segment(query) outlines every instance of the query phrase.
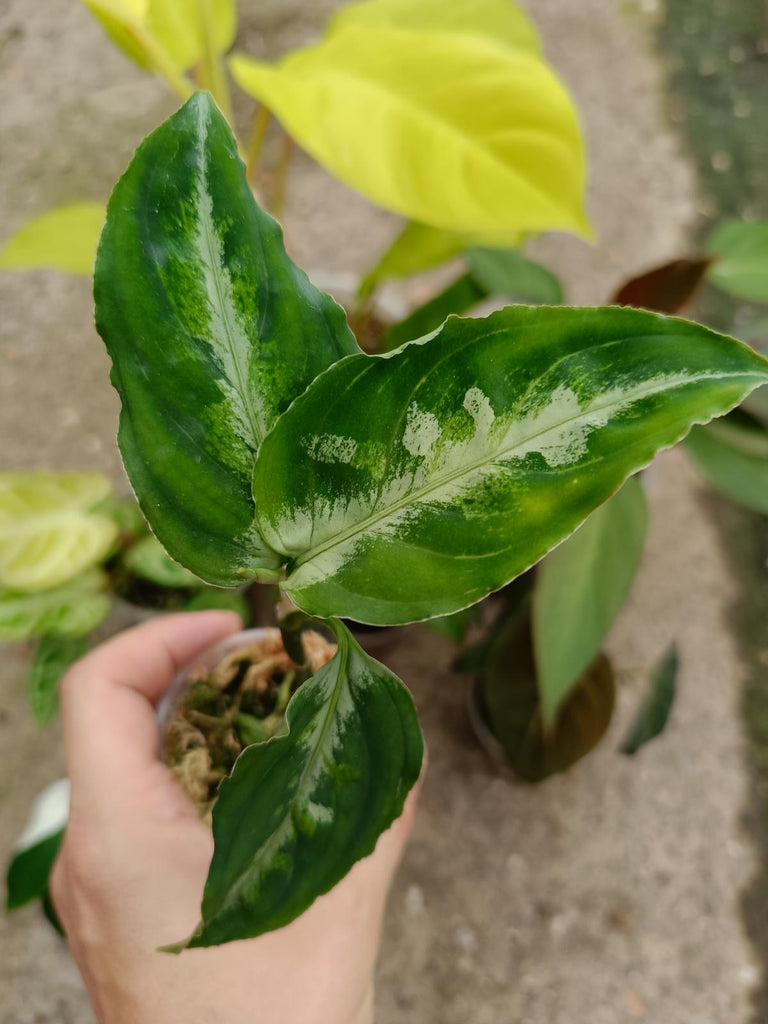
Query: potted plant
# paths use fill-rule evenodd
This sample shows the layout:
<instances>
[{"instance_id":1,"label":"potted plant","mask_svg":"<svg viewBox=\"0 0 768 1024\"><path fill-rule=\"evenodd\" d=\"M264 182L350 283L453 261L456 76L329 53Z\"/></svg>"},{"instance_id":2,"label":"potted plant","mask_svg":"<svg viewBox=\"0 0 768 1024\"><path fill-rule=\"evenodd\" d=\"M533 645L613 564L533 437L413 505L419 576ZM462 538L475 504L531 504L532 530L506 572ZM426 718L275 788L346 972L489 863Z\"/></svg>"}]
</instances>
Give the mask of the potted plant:
<instances>
[{"instance_id":1,"label":"potted plant","mask_svg":"<svg viewBox=\"0 0 768 1024\"><path fill-rule=\"evenodd\" d=\"M147 521L172 558L211 585L232 588L252 579L274 582L308 619L293 626L331 629L338 649L295 693L287 709L288 733L246 746L217 791L213 815L214 851L198 929L175 948L208 945L259 934L287 923L339 880L396 817L421 768L422 743L414 706L402 682L362 650L340 618L387 626L453 614L506 585L555 547L661 449L678 442L692 426L727 412L768 378L768 362L745 345L693 323L627 308L509 307L482 319L449 318L438 330L382 355L360 352L339 306L312 286L284 252L279 226L256 205L228 123L207 94L200 92L144 142L113 193L95 267L96 322L113 362L112 379L122 401L119 441L125 466Z\"/></svg>"}]
</instances>

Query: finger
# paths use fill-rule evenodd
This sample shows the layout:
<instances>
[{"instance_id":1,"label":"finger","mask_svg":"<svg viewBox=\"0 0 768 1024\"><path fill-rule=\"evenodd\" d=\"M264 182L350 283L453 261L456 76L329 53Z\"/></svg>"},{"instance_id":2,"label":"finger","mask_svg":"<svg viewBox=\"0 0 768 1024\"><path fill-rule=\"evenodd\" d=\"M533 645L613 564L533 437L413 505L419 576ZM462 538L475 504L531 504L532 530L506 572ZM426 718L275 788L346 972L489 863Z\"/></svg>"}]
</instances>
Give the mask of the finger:
<instances>
[{"instance_id":1,"label":"finger","mask_svg":"<svg viewBox=\"0 0 768 1024\"><path fill-rule=\"evenodd\" d=\"M72 673L80 680L103 681L137 691L152 703L157 701L177 672L219 639L242 628L242 621L234 611L209 611L180 613L162 616L122 633L96 648L78 662Z\"/></svg>"},{"instance_id":2,"label":"finger","mask_svg":"<svg viewBox=\"0 0 768 1024\"><path fill-rule=\"evenodd\" d=\"M72 807L88 801L119 805L126 801L147 776L147 768L151 767L156 778L158 731L153 704L162 694L176 673L217 641L241 628L241 621L235 613L209 611L165 616L125 632L94 650L71 669L63 682L61 700L67 768L72 785Z\"/></svg>"}]
</instances>

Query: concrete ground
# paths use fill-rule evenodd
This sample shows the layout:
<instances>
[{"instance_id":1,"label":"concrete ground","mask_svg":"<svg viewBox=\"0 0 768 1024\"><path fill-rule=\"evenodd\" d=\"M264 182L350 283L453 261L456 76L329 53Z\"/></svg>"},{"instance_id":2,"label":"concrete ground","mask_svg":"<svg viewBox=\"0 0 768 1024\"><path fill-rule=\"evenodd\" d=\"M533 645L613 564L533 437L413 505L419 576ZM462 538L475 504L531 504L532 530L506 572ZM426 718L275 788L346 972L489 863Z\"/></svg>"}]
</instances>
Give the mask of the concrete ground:
<instances>
[{"instance_id":1,"label":"concrete ground","mask_svg":"<svg viewBox=\"0 0 768 1024\"><path fill-rule=\"evenodd\" d=\"M750 791L738 702L747 671L730 610L745 597L702 485L680 452L661 457L650 475L651 531L642 571L609 643L621 680L616 720L599 750L567 775L532 788L498 776L476 746L466 725L464 681L450 672L451 644L414 627L386 660L414 689L431 752L415 833L391 900L380 967L377 1022L434 1024L750 1024L751 998L765 965L756 961L740 916L740 901L759 871L757 855L740 824ZM698 214L695 175L663 121L662 75L643 13L621 0L530 0L550 57L573 91L583 117L591 163L590 209L600 240L595 248L559 235L536 242L535 253L561 275L573 302L604 301L625 276L679 253ZM0 238L55 202L105 196L140 138L175 106L162 85L147 78L111 49L76 0L5 0L0 12ZM0 437L3 467L94 468L122 479L114 442L117 402L107 382L108 362L92 327L89 283L51 273L0 276ZM300 155L293 164L285 226L293 255L308 267L360 272L397 228L394 219L352 195ZM85 1024L93 1020L68 952L33 908L0 919L0 1024ZM25 651L6 647L0 666L0 743L6 769L0 776L0 857L4 859L23 824L31 798L63 769L57 726L39 733L24 701ZM648 668L674 638L683 657L679 697L668 732L631 761L615 751L645 687ZM334 3L291 0L247 0L241 39L247 50L271 54L309 37Z\"/></svg>"}]
</instances>

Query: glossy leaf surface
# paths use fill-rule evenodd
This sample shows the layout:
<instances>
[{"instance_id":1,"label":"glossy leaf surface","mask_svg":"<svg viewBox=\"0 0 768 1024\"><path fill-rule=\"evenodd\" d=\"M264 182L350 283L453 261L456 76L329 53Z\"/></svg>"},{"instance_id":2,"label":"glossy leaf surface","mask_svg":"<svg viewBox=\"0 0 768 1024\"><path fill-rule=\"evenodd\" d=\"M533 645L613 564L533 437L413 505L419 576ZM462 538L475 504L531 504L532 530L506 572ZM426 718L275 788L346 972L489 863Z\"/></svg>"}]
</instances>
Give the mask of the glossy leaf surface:
<instances>
[{"instance_id":1,"label":"glossy leaf surface","mask_svg":"<svg viewBox=\"0 0 768 1024\"><path fill-rule=\"evenodd\" d=\"M376 203L420 222L454 231L499 232L561 228L583 233L588 231L582 208L584 165L581 136L571 100L554 74L538 57L519 49L506 48L486 35L472 31L405 31L382 25L353 24L330 33L319 45L292 53L277 67L237 55L230 64L237 82L276 114L292 137L334 175Z\"/></svg>"},{"instance_id":2,"label":"glossy leaf surface","mask_svg":"<svg viewBox=\"0 0 768 1024\"><path fill-rule=\"evenodd\" d=\"M560 707L584 671L599 651L607 633L626 600L642 555L647 525L647 507L641 484L632 477L609 501L594 511L578 530L545 558L538 569L533 600L533 637L543 718L547 727L553 723Z\"/></svg>"},{"instance_id":3,"label":"glossy leaf surface","mask_svg":"<svg viewBox=\"0 0 768 1024\"><path fill-rule=\"evenodd\" d=\"M76 203L53 209L30 221L11 237L0 252L0 269L27 269L50 268L63 270L73 274L88 276L92 274L98 240L105 218L104 204L94 203Z\"/></svg>"},{"instance_id":4,"label":"glossy leaf surface","mask_svg":"<svg viewBox=\"0 0 768 1024\"><path fill-rule=\"evenodd\" d=\"M757 302L768 302L768 222L749 223L737 221L726 221L717 228L709 240L708 251L717 258L710 268L708 277L711 282L732 295Z\"/></svg>"},{"instance_id":5,"label":"glossy leaf surface","mask_svg":"<svg viewBox=\"0 0 768 1024\"><path fill-rule=\"evenodd\" d=\"M188 945L205 946L258 935L285 925L302 913L317 897L331 889L358 860L372 852L379 836L401 813L405 799L420 773L424 745L410 693L390 671L364 653L341 623L333 623L338 643L338 654L296 692L287 710L289 734L243 750L230 777L222 783L212 816L215 848L203 899L201 923Z\"/></svg>"},{"instance_id":6,"label":"glossy leaf surface","mask_svg":"<svg viewBox=\"0 0 768 1024\"><path fill-rule=\"evenodd\" d=\"M200 92L143 142L112 196L97 260L95 282L97 325L113 361L112 380L122 400L119 442L127 472L146 518L171 556L205 581L233 586L252 576L268 577L277 564L253 527L254 509L250 481L255 452L277 417L317 374L343 355L359 351L340 307L316 289L286 255L279 225L259 209L250 191L231 131L208 95Z\"/></svg>"},{"instance_id":7,"label":"glossy leaf surface","mask_svg":"<svg viewBox=\"0 0 768 1024\"><path fill-rule=\"evenodd\" d=\"M90 511L111 492L111 486L107 477L94 473L54 473L42 471L26 473L0 473L0 588L17 591L42 591L71 579L103 559L109 552L117 536L117 526L110 518Z\"/></svg>"},{"instance_id":8,"label":"glossy leaf surface","mask_svg":"<svg viewBox=\"0 0 768 1024\"><path fill-rule=\"evenodd\" d=\"M65 637L78 637L90 633L107 615L111 606L110 598L106 595L107 577L101 570L93 569L57 587L33 593L21 593L10 591L0 591L0 640L18 641L45 635Z\"/></svg>"},{"instance_id":9,"label":"glossy leaf surface","mask_svg":"<svg viewBox=\"0 0 768 1024\"><path fill-rule=\"evenodd\" d=\"M559 281L547 268L527 258L517 251L472 247L466 253L467 266L475 279L489 295L503 296L513 301L529 304L559 305L563 302L563 294Z\"/></svg>"},{"instance_id":10,"label":"glossy leaf surface","mask_svg":"<svg viewBox=\"0 0 768 1024\"><path fill-rule=\"evenodd\" d=\"M260 533L287 562L286 592L302 609L317 615L335 614L370 623L393 624L454 612L485 596L528 568L570 533L660 449L678 442L691 426L728 410L768 377L768 362L743 344L690 323L624 308L509 307L481 320L450 318L438 333L386 356L358 356L341 361L317 379L279 420L261 448L254 475Z\"/></svg>"},{"instance_id":11,"label":"glossy leaf surface","mask_svg":"<svg viewBox=\"0 0 768 1024\"><path fill-rule=\"evenodd\" d=\"M652 676L651 687L621 747L621 752L629 756L635 755L640 748L662 733L667 724L676 696L679 659L676 645L673 644L655 667Z\"/></svg>"},{"instance_id":12,"label":"glossy leaf surface","mask_svg":"<svg viewBox=\"0 0 768 1024\"><path fill-rule=\"evenodd\" d=\"M524 614L513 617L497 631L479 681L480 712L513 771L526 781L539 782L552 775L566 770L592 750L604 735L612 715L615 697L613 675L609 660L600 654L578 678L555 723L546 727L542 710L533 651L530 616Z\"/></svg>"},{"instance_id":13,"label":"glossy leaf surface","mask_svg":"<svg viewBox=\"0 0 768 1024\"><path fill-rule=\"evenodd\" d=\"M744 418L729 417L724 420L695 428L686 440L686 447L701 471L715 487L737 503L768 515L768 429L757 422Z\"/></svg>"},{"instance_id":14,"label":"glossy leaf surface","mask_svg":"<svg viewBox=\"0 0 768 1024\"><path fill-rule=\"evenodd\" d=\"M541 53L541 44L535 27L527 15L514 0L451 0L450 4L442 0L366 0L366 2L349 4L336 14L329 26L329 32L335 32L351 27L386 27L429 32L453 32L465 35L477 35L500 46L522 50L535 56Z\"/></svg>"},{"instance_id":15,"label":"glossy leaf surface","mask_svg":"<svg viewBox=\"0 0 768 1024\"><path fill-rule=\"evenodd\" d=\"M54 717L58 707L58 688L60 680L69 667L88 650L88 641L84 636L70 637L43 636L38 643L30 673L28 688L30 704L36 721L41 725L45 725Z\"/></svg>"}]
</instances>

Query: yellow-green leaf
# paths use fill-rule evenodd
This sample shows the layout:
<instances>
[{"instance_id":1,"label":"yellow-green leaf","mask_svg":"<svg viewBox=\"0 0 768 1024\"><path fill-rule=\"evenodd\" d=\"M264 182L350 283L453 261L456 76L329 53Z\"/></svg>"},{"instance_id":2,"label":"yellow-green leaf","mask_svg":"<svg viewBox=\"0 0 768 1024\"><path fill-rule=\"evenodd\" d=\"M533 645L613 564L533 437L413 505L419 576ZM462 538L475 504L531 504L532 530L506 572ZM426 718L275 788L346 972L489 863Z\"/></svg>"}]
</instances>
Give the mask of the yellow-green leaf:
<instances>
[{"instance_id":1,"label":"yellow-green leaf","mask_svg":"<svg viewBox=\"0 0 768 1024\"><path fill-rule=\"evenodd\" d=\"M333 32L355 26L381 26L430 32L459 32L463 34L478 35L499 45L520 49L535 55L541 54L541 45L537 30L525 12L511 0L418 0L369 0L342 8L329 25L329 31Z\"/></svg>"},{"instance_id":2,"label":"yellow-green leaf","mask_svg":"<svg viewBox=\"0 0 768 1024\"><path fill-rule=\"evenodd\" d=\"M548 65L526 51L502 47L480 33L407 31L376 24L351 26L334 31L318 45L292 53L277 67L236 55L230 65L239 84L273 111L293 137L329 171L379 205L424 223L456 231L501 232L561 228L586 234L589 230L582 209L584 163L581 135L571 99Z\"/></svg>"},{"instance_id":3,"label":"yellow-green leaf","mask_svg":"<svg viewBox=\"0 0 768 1024\"><path fill-rule=\"evenodd\" d=\"M61 474L42 471L31 473L0 473L0 588L22 592L41 591L65 582L102 560L107 555L117 536L118 529L113 520L90 511L109 494L111 487L107 478L95 473L79 473Z\"/></svg>"},{"instance_id":4,"label":"yellow-green leaf","mask_svg":"<svg viewBox=\"0 0 768 1024\"><path fill-rule=\"evenodd\" d=\"M106 216L104 203L82 202L55 208L30 221L10 238L0 253L0 269L21 269L56 268L75 274L88 276L92 274L98 240Z\"/></svg>"},{"instance_id":5,"label":"yellow-green leaf","mask_svg":"<svg viewBox=\"0 0 768 1024\"><path fill-rule=\"evenodd\" d=\"M81 0L101 24L113 41L143 69L164 73L182 96L191 92L191 85L183 80L182 71L191 67L202 59L205 51L203 28L204 4L209 4L214 37L213 48L223 53L231 46L236 32L237 16L235 0Z\"/></svg>"},{"instance_id":6,"label":"yellow-green leaf","mask_svg":"<svg viewBox=\"0 0 768 1024\"><path fill-rule=\"evenodd\" d=\"M149 0L81 0L102 26L112 40L128 56L141 67L153 71L157 61L148 53L147 44L143 29L149 5Z\"/></svg>"},{"instance_id":7,"label":"yellow-green leaf","mask_svg":"<svg viewBox=\"0 0 768 1024\"><path fill-rule=\"evenodd\" d=\"M407 223L375 265L360 284L359 293L362 297L369 295L385 280L406 277L427 271L458 257L471 246L486 245L490 247L515 248L522 243L524 236L522 232L512 232L503 237L452 231L412 221Z\"/></svg>"},{"instance_id":8,"label":"yellow-green leaf","mask_svg":"<svg viewBox=\"0 0 768 1024\"><path fill-rule=\"evenodd\" d=\"M237 25L237 13L235 0L150 0L146 16L146 26L150 32L180 68L189 68L202 59L204 51L201 17L202 3L210 3L214 37L213 42L216 50L223 53L230 48L235 37Z\"/></svg>"}]
</instances>

